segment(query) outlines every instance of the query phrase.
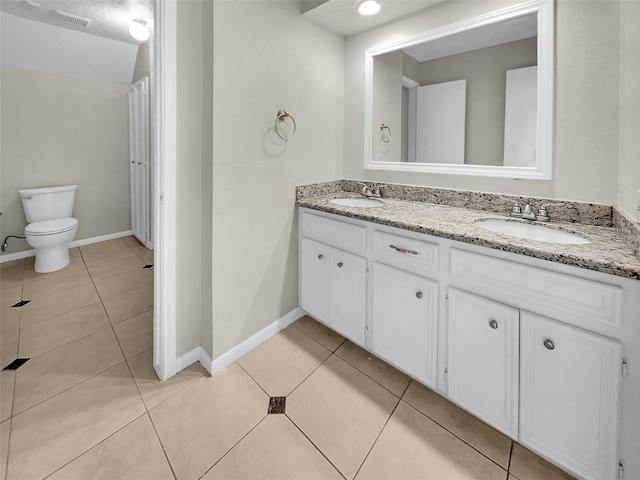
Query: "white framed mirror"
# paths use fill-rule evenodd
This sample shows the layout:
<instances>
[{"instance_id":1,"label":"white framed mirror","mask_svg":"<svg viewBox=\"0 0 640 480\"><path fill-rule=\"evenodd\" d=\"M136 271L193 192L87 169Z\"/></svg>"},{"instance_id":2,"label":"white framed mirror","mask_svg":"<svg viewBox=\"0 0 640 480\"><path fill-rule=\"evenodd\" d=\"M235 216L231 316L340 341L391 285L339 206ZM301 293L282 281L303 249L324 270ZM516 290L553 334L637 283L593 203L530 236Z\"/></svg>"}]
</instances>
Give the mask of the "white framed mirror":
<instances>
[{"instance_id":1,"label":"white framed mirror","mask_svg":"<svg viewBox=\"0 0 640 480\"><path fill-rule=\"evenodd\" d=\"M364 169L550 180L552 171L553 93L553 0L534 0L365 50Z\"/></svg>"}]
</instances>

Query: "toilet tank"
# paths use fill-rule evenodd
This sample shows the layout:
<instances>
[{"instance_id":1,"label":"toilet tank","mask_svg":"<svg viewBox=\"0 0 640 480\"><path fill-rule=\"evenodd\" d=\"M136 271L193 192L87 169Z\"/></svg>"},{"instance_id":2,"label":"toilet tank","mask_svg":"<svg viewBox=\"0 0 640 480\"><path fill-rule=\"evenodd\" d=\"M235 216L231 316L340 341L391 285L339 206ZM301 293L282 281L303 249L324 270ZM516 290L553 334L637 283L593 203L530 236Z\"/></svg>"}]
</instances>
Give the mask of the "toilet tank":
<instances>
[{"instance_id":1,"label":"toilet tank","mask_svg":"<svg viewBox=\"0 0 640 480\"><path fill-rule=\"evenodd\" d=\"M31 223L62 218L71 217L73 210L76 191L78 187L76 184L66 186L26 189L19 190L19 195L21 199L27 222Z\"/></svg>"}]
</instances>

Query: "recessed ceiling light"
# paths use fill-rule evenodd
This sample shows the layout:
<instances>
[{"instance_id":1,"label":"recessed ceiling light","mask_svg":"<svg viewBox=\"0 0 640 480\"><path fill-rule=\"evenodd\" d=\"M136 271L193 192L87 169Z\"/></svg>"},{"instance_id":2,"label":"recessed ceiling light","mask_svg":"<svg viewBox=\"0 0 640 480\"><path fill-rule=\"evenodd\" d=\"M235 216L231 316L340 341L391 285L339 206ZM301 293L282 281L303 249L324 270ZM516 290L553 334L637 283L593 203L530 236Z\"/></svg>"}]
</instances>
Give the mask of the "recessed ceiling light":
<instances>
[{"instance_id":1,"label":"recessed ceiling light","mask_svg":"<svg viewBox=\"0 0 640 480\"><path fill-rule=\"evenodd\" d=\"M137 18L132 20L133 22L130 28L130 33L134 39L143 42L149 39L150 33L147 27L147 22L142 19Z\"/></svg>"},{"instance_id":2,"label":"recessed ceiling light","mask_svg":"<svg viewBox=\"0 0 640 480\"><path fill-rule=\"evenodd\" d=\"M361 14L366 16L373 15L379 12L382 6L375 0L357 0L354 5L354 10Z\"/></svg>"}]
</instances>

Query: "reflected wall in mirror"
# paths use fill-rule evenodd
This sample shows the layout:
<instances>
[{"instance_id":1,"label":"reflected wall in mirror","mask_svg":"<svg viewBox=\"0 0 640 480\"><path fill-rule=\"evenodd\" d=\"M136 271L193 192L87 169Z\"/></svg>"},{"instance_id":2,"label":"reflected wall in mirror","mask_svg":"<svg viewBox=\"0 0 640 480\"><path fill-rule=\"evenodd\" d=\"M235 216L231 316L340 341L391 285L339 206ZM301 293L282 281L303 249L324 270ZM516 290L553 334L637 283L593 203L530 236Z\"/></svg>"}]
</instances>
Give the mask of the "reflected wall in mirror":
<instances>
[{"instance_id":1,"label":"reflected wall in mirror","mask_svg":"<svg viewBox=\"0 0 640 480\"><path fill-rule=\"evenodd\" d=\"M365 56L365 168L410 171L423 171L522 178L551 179L553 8L551 0L541 0L523 4L367 50ZM383 140L381 125L389 127Z\"/></svg>"}]
</instances>

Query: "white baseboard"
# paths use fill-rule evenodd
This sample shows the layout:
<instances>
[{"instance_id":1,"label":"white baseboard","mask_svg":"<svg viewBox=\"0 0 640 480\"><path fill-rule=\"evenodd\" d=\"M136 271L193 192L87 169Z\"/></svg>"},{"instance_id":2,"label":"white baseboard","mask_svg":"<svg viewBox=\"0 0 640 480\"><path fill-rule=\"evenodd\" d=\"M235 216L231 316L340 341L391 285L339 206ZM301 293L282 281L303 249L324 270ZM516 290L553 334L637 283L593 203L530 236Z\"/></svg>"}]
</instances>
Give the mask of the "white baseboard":
<instances>
[{"instance_id":1,"label":"white baseboard","mask_svg":"<svg viewBox=\"0 0 640 480\"><path fill-rule=\"evenodd\" d=\"M211 374L210 368L212 363L211 358L202 346L199 346L177 358L175 363L174 374L179 372L193 364L193 363L200 362L205 369Z\"/></svg>"},{"instance_id":2,"label":"white baseboard","mask_svg":"<svg viewBox=\"0 0 640 480\"><path fill-rule=\"evenodd\" d=\"M128 231L124 231L85 239L77 240L70 243L70 248L78 247L110 240L129 236L133 235L133 231L129 230Z\"/></svg>"},{"instance_id":3,"label":"white baseboard","mask_svg":"<svg viewBox=\"0 0 640 480\"><path fill-rule=\"evenodd\" d=\"M203 364L207 371L212 375L229 365L259 345L290 325L299 318L306 314L300 307L297 307L279 319L275 321L238 345L211 361L208 366Z\"/></svg>"},{"instance_id":4,"label":"white baseboard","mask_svg":"<svg viewBox=\"0 0 640 480\"><path fill-rule=\"evenodd\" d=\"M73 241L69 245L70 248L78 247L124 237L132 235L132 231L130 230L90 238ZM31 249L13 253L0 255L0 263L12 261L35 256L35 250Z\"/></svg>"}]
</instances>

